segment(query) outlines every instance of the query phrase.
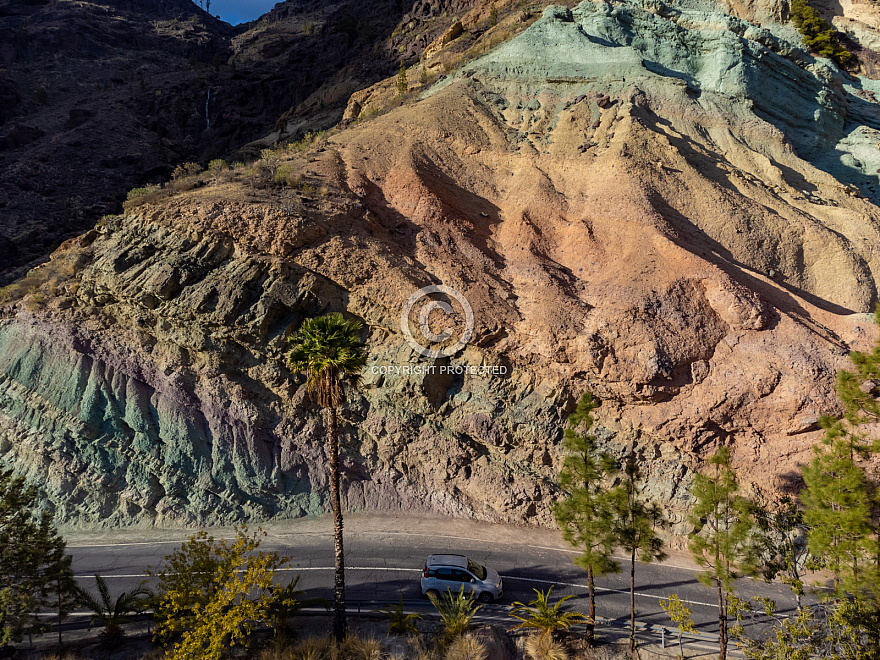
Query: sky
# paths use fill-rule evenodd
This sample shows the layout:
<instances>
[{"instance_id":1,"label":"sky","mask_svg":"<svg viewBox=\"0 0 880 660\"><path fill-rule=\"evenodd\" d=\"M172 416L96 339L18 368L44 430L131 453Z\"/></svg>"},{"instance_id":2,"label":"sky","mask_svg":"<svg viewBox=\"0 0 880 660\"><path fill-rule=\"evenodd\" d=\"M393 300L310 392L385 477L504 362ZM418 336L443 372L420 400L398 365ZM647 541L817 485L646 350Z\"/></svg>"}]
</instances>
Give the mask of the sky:
<instances>
[{"instance_id":1,"label":"sky","mask_svg":"<svg viewBox=\"0 0 880 660\"><path fill-rule=\"evenodd\" d=\"M282 0L211 0L210 9L210 13L215 16L219 15L222 20L232 24L238 24L256 19L273 8L275 4ZM196 4L200 4L197 0Z\"/></svg>"}]
</instances>

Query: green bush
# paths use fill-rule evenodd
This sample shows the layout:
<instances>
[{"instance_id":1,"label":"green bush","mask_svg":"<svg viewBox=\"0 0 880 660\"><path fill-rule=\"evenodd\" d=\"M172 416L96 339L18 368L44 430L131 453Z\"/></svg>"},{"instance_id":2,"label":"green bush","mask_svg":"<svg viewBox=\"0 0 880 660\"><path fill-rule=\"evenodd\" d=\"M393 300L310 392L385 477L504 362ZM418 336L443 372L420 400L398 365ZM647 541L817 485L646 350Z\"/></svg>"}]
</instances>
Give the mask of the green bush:
<instances>
[{"instance_id":1,"label":"green bush","mask_svg":"<svg viewBox=\"0 0 880 660\"><path fill-rule=\"evenodd\" d=\"M299 181L294 167L288 164L283 164L278 166L275 172L274 179L276 183L283 186L294 187L298 185Z\"/></svg>"},{"instance_id":2,"label":"green bush","mask_svg":"<svg viewBox=\"0 0 880 660\"><path fill-rule=\"evenodd\" d=\"M805 45L821 56L829 58L841 67L850 62L853 57L851 53L839 44L837 31L826 21L819 16L818 12L805 0L792 0L790 8L790 17L803 36Z\"/></svg>"},{"instance_id":3,"label":"green bush","mask_svg":"<svg viewBox=\"0 0 880 660\"><path fill-rule=\"evenodd\" d=\"M172 173L172 179L176 180L197 175L203 171L199 163L189 162L178 165Z\"/></svg>"},{"instance_id":4,"label":"green bush","mask_svg":"<svg viewBox=\"0 0 880 660\"><path fill-rule=\"evenodd\" d=\"M146 186L130 190L127 195L127 200L123 204L124 210L128 211L143 204L152 203L167 195L170 191L163 189L159 184L148 184Z\"/></svg>"},{"instance_id":5,"label":"green bush","mask_svg":"<svg viewBox=\"0 0 880 660\"><path fill-rule=\"evenodd\" d=\"M127 194L127 200L131 201L151 194L160 190L162 188L157 184L149 184L143 187L131 189Z\"/></svg>"},{"instance_id":6,"label":"green bush","mask_svg":"<svg viewBox=\"0 0 880 660\"><path fill-rule=\"evenodd\" d=\"M207 168L209 172L218 172L223 171L229 169L229 167L225 160L221 159L214 159L209 162L208 168Z\"/></svg>"}]
</instances>

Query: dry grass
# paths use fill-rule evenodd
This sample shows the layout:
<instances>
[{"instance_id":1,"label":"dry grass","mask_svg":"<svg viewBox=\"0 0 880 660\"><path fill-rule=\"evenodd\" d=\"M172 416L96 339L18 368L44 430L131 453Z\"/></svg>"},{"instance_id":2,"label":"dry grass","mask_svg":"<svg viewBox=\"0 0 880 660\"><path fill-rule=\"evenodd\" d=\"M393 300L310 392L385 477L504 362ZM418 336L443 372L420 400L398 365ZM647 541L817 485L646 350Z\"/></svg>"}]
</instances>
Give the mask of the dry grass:
<instances>
[{"instance_id":1,"label":"dry grass","mask_svg":"<svg viewBox=\"0 0 880 660\"><path fill-rule=\"evenodd\" d=\"M549 633L545 635L535 635L528 637L525 641L524 648L527 656L533 660L568 660L569 656L563 645L555 641Z\"/></svg>"},{"instance_id":2,"label":"dry grass","mask_svg":"<svg viewBox=\"0 0 880 660\"><path fill-rule=\"evenodd\" d=\"M451 642L447 648L445 656L445 660L486 660L488 656L488 650L482 643L470 635L463 635Z\"/></svg>"},{"instance_id":3,"label":"dry grass","mask_svg":"<svg viewBox=\"0 0 880 660\"><path fill-rule=\"evenodd\" d=\"M7 286L0 288L0 305L23 299L28 310L34 312L43 307L47 301L49 296L54 297L58 295L62 285L73 277L75 255L64 254L28 272L25 277Z\"/></svg>"},{"instance_id":4,"label":"dry grass","mask_svg":"<svg viewBox=\"0 0 880 660\"><path fill-rule=\"evenodd\" d=\"M356 635L348 635L338 649L338 660L379 660L383 655L383 650L381 644L377 639L370 637L362 638Z\"/></svg>"}]
</instances>

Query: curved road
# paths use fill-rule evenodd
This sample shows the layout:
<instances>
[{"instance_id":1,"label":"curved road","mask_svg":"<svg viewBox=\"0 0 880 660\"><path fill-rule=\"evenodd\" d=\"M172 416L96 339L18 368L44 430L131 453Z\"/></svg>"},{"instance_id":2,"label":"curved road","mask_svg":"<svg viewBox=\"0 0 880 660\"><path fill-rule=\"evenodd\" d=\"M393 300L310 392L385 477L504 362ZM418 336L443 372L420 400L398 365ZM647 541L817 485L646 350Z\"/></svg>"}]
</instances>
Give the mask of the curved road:
<instances>
[{"instance_id":1,"label":"curved road","mask_svg":"<svg viewBox=\"0 0 880 660\"><path fill-rule=\"evenodd\" d=\"M347 598L351 600L396 600L401 593L405 599L420 599L419 575L427 555L434 553L460 553L497 570L504 579L503 605L534 598L533 589L553 586L553 597L576 596L566 603L568 609L587 611L586 573L571 562L576 553L554 531L453 519L358 514L346 517L345 537ZM69 531L65 534L77 577L84 586L94 586L90 576L97 572L107 579L113 595L131 588L144 579L147 566L155 567L194 530L126 530L94 533ZM714 592L696 581L696 572L687 557L679 556L663 564L636 564L637 620L648 623L671 626L658 601L674 593L690 603L698 631L717 633L717 613ZM311 596L332 598L333 562L332 520L327 516L317 519L285 521L262 526L268 534L260 549L274 550L291 557L290 573L301 575L300 586ZM598 578L597 616L629 621L629 562L621 561L621 573ZM775 599L781 615L793 613L794 599L786 586L742 579L736 584L739 597L761 595ZM231 537L231 529L209 530L215 537Z\"/></svg>"}]
</instances>

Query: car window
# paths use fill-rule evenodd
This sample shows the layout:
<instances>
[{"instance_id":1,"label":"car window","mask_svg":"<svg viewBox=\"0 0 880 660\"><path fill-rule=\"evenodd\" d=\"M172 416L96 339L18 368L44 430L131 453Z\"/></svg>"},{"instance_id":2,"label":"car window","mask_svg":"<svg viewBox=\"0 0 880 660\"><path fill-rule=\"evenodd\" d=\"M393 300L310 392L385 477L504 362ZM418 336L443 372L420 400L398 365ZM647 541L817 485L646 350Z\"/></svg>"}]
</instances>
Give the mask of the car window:
<instances>
[{"instance_id":1,"label":"car window","mask_svg":"<svg viewBox=\"0 0 880 660\"><path fill-rule=\"evenodd\" d=\"M485 567L482 566L468 559L468 570L476 576L480 580L485 580L487 573Z\"/></svg>"},{"instance_id":2,"label":"car window","mask_svg":"<svg viewBox=\"0 0 880 660\"><path fill-rule=\"evenodd\" d=\"M452 570L448 568L439 568L435 570L437 579L450 581L453 580Z\"/></svg>"},{"instance_id":3,"label":"car window","mask_svg":"<svg viewBox=\"0 0 880 660\"><path fill-rule=\"evenodd\" d=\"M452 573L452 577L453 581L464 582L471 582L472 576L468 572L461 570L453 569Z\"/></svg>"}]
</instances>

